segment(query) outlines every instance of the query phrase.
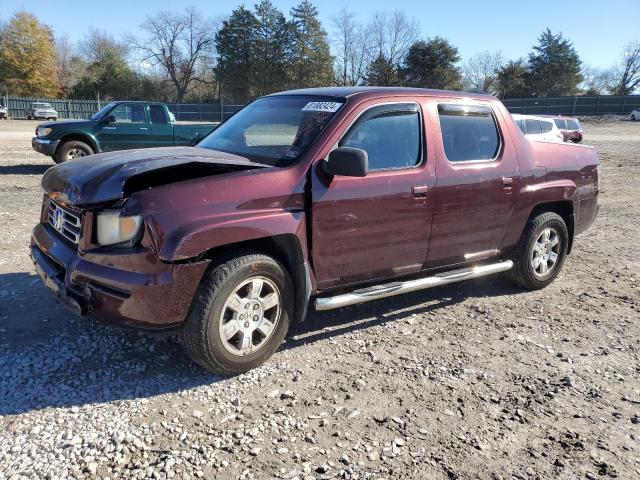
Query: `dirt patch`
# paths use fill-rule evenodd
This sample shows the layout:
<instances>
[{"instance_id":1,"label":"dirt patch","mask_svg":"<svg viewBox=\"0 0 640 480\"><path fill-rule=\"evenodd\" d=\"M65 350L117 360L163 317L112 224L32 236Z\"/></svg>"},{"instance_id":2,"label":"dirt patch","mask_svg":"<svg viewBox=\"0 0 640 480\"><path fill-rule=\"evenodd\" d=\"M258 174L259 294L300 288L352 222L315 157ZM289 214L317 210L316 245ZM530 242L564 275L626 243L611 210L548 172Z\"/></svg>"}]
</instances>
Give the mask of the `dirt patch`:
<instances>
[{"instance_id":1,"label":"dirt patch","mask_svg":"<svg viewBox=\"0 0 640 480\"><path fill-rule=\"evenodd\" d=\"M28 256L29 232L38 219L41 199L40 177L53 161L30 150L30 138L37 122L0 120L0 479L23 475L28 477L203 478L553 478L639 478L640 466L640 122L604 122L585 125L585 143L595 145L603 162L604 180L599 219L589 231L578 238L558 280L538 293L519 291L498 276L326 313L313 313L266 365L234 379L216 378L190 363L172 338L157 338L118 330L70 315L49 296L34 273Z\"/></svg>"}]
</instances>

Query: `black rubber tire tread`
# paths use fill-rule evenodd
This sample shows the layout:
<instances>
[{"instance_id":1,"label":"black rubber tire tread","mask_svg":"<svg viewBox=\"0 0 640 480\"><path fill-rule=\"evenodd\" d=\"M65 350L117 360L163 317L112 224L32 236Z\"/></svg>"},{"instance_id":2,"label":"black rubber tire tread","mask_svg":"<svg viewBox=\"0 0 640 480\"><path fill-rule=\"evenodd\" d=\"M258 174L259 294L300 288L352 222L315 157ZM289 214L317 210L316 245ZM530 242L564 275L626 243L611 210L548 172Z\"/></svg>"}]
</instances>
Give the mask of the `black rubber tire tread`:
<instances>
[{"instance_id":1,"label":"black rubber tire tread","mask_svg":"<svg viewBox=\"0 0 640 480\"><path fill-rule=\"evenodd\" d=\"M566 224L561 216L553 212L544 212L534 217L530 218L525 228L521 239L515 248L511 257L514 264L513 268L505 272L506 278L513 283L526 289L531 290L537 290L545 287L555 280L562 268L566 255L569 236ZM559 253L559 258L551 275L543 280L534 275L533 270L529 261L530 251L541 232L545 227L554 227L558 232L561 238L561 249Z\"/></svg>"},{"instance_id":2,"label":"black rubber tire tread","mask_svg":"<svg viewBox=\"0 0 640 480\"><path fill-rule=\"evenodd\" d=\"M294 306L293 285L287 271L276 259L264 254L246 251L238 252L234 256L209 267L203 276L186 319L178 331L179 340L188 356L194 361L211 372L223 375L237 375L258 366L271 356L277 350L287 333ZM281 314L276 330L264 346L254 354L243 357L234 357L227 353L222 346L216 347L211 341L211 334L218 336L217 318L219 309L221 309L228 296L224 289L231 288L250 276L246 274L247 270L251 273L259 272L274 281L280 290L281 296Z\"/></svg>"},{"instance_id":3,"label":"black rubber tire tread","mask_svg":"<svg viewBox=\"0 0 640 480\"><path fill-rule=\"evenodd\" d=\"M87 144L81 141L77 140L70 140L61 144L57 149L54 155L54 161L58 164L62 163L66 161L66 156L71 148L79 148L85 151L87 155L91 155L95 153L92 148Z\"/></svg>"}]
</instances>

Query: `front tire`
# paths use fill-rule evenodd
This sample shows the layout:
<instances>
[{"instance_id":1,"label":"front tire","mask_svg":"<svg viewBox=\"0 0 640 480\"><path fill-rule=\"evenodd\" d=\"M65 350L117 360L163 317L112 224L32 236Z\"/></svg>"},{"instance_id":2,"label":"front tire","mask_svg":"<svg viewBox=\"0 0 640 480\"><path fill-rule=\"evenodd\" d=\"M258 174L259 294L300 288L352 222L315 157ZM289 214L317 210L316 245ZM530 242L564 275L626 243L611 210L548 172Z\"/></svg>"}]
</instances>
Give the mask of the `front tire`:
<instances>
[{"instance_id":1,"label":"front tire","mask_svg":"<svg viewBox=\"0 0 640 480\"><path fill-rule=\"evenodd\" d=\"M272 257L257 253L245 253L234 257L208 269L202 280L185 321L178 331L179 339L189 357L211 372L226 375L239 374L260 365L274 353L282 342L288 330L294 304L293 285L286 269Z\"/></svg>"},{"instance_id":2,"label":"front tire","mask_svg":"<svg viewBox=\"0 0 640 480\"><path fill-rule=\"evenodd\" d=\"M559 274L565 259L569 240L568 230L566 224L561 216L553 212L545 212L530 219L526 226L520 241L514 250L512 257L514 265L512 269L506 272L507 278L514 283L529 290L535 290L543 288L550 284Z\"/></svg>"},{"instance_id":3,"label":"front tire","mask_svg":"<svg viewBox=\"0 0 640 480\"><path fill-rule=\"evenodd\" d=\"M60 163L93 154L93 149L85 143L77 140L72 140L62 143L57 149L54 156L54 161L59 164Z\"/></svg>"}]
</instances>

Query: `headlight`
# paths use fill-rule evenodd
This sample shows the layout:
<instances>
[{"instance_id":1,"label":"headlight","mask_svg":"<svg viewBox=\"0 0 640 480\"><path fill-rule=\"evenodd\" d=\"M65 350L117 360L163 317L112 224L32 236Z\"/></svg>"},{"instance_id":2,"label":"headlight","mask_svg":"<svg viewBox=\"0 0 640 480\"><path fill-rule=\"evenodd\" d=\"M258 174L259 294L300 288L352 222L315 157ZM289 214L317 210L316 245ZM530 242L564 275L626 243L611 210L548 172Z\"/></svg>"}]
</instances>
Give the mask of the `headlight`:
<instances>
[{"instance_id":1,"label":"headlight","mask_svg":"<svg viewBox=\"0 0 640 480\"><path fill-rule=\"evenodd\" d=\"M120 216L119 212L106 212L97 214L96 226L97 236L97 243L101 245L112 245L127 242L135 239L139 232L142 224L142 218L140 215L124 217Z\"/></svg>"},{"instance_id":2,"label":"headlight","mask_svg":"<svg viewBox=\"0 0 640 480\"><path fill-rule=\"evenodd\" d=\"M38 127L37 132L37 136L40 137L45 137L49 135L51 133L52 129L47 127Z\"/></svg>"}]
</instances>

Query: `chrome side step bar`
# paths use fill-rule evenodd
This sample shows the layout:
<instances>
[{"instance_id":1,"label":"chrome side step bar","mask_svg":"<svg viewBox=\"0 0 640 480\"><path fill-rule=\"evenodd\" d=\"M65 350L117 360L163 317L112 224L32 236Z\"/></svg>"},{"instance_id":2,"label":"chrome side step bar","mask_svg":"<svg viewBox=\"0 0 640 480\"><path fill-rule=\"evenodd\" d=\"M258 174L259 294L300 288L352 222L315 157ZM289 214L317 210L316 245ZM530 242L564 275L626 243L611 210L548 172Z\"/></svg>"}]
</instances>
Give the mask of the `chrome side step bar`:
<instances>
[{"instance_id":1,"label":"chrome side step bar","mask_svg":"<svg viewBox=\"0 0 640 480\"><path fill-rule=\"evenodd\" d=\"M394 282L356 290L352 292L331 297L315 299L315 308L320 311L333 309L406 293L439 286L461 281L480 277L509 270L513 267L513 263L510 259L502 262L441 273L436 275L403 282Z\"/></svg>"}]
</instances>

